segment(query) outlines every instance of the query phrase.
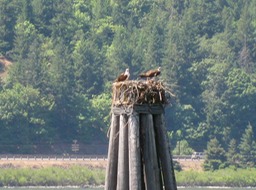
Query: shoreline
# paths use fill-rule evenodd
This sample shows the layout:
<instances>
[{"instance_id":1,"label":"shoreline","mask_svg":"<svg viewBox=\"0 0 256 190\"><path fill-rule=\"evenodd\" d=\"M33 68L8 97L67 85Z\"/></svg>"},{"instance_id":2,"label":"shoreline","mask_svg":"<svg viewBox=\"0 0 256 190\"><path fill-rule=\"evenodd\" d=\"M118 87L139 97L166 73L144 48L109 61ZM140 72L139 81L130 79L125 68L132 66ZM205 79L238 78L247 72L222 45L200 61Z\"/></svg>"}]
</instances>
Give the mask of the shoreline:
<instances>
[{"instance_id":1,"label":"shoreline","mask_svg":"<svg viewBox=\"0 0 256 190\"><path fill-rule=\"evenodd\" d=\"M217 189L235 189L233 188L247 189L256 188L254 187L237 187L223 186L178 186L178 189L193 188L198 188L198 189L202 188Z\"/></svg>"},{"instance_id":2,"label":"shoreline","mask_svg":"<svg viewBox=\"0 0 256 190\"><path fill-rule=\"evenodd\" d=\"M36 188L45 189L50 189L54 188L59 189L70 188L75 189L84 188L88 188L97 189L104 188L104 185L96 186L90 185L87 185L83 186L6 186L0 187L0 188L13 189L17 188L24 189L38 189ZM245 189L249 189L256 188L256 187L249 187L251 186L245 187L235 187L217 186L177 186L178 189L195 188L199 189L201 188L218 189L231 189L236 188Z\"/></svg>"},{"instance_id":3,"label":"shoreline","mask_svg":"<svg viewBox=\"0 0 256 190\"><path fill-rule=\"evenodd\" d=\"M0 187L0 188L13 189L17 188L24 189L39 189L37 188L44 189L50 189L54 188L59 189L70 188L74 189L85 188L90 188L94 189L95 187L95 189L104 188L104 186L95 186L91 185L77 186L71 186L67 185L69 186L6 186Z\"/></svg>"},{"instance_id":4,"label":"shoreline","mask_svg":"<svg viewBox=\"0 0 256 190\"><path fill-rule=\"evenodd\" d=\"M67 161L40 161L31 160L27 161L23 160L0 160L0 187L11 188L19 187L25 189L33 189L37 188L50 189L51 187L66 188L80 189L87 188L103 188L105 180L105 168L107 161L105 160L89 160L69 162ZM179 189L183 189L197 187L195 188L224 189L240 188L245 189L256 189L256 169L254 168L247 169L235 168L226 168L226 169L211 171L192 170L179 171L175 171L176 182ZM200 165L199 161L194 163Z\"/></svg>"}]
</instances>

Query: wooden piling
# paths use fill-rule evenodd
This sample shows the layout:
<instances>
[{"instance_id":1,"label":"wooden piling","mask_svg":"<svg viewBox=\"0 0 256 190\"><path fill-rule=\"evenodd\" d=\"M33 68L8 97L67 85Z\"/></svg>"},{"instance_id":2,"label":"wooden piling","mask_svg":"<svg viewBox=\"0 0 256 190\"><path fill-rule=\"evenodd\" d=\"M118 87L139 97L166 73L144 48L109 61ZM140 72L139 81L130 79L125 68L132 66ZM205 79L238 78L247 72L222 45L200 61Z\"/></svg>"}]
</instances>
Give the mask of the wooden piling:
<instances>
[{"instance_id":1,"label":"wooden piling","mask_svg":"<svg viewBox=\"0 0 256 190\"><path fill-rule=\"evenodd\" d=\"M165 126L163 114L156 114L158 115L154 115L154 123L156 134L156 141L158 153L160 160L162 172L165 188L165 190L177 190L176 182L175 178L173 164L170 149L168 141L167 134Z\"/></svg>"},{"instance_id":2,"label":"wooden piling","mask_svg":"<svg viewBox=\"0 0 256 190\"><path fill-rule=\"evenodd\" d=\"M141 177L141 164L140 145L139 121L139 117L138 113L134 112L130 115L129 120L129 189L132 190L141 190L141 182L142 184Z\"/></svg>"},{"instance_id":3,"label":"wooden piling","mask_svg":"<svg viewBox=\"0 0 256 190\"><path fill-rule=\"evenodd\" d=\"M120 114L120 120L119 139L119 145L118 162L118 166L117 185L117 189L128 190L129 190L129 162L128 155L129 157L128 146L128 120L127 115L122 114L121 116Z\"/></svg>"},{"instance_id":4,"label":"wooden piling","mask_svg":"<svg viewBox=\"0 0 256 190\"><path fill-rule=\"evenodd\" d=\"M110 130L110 136L108 152L108 161L106 170L105 183L105 190L114 190L116 189L117 181L117 174L118 156L118 148L119 142L118 144L119 138L118 139L119 127L119 118L121 118L117 115L112 114L112 118Z\"/></svg>"},{"instance_id":5,"label":"wooden piling","mask_svg":"<svg viewBox=\"0 0 256 190\"><path fill-rule=\"evenodd\" d=\"M158 163L158 162L155 139L155 134L153 124L153 118L151 114L142 114L140 115L141 121L142 140L143 144L142 145L143 165L143 172L145 184L147 190L162 190L160 179L160 173Z\"/></svg>"},{"instance_id":6,"label":"wooden piling","mask_svg":"<svg viewBox=\"0 0 256 190\"><path fill-rule=\"evenodd\" d=\"M164 106L166 103L165 93L162 83L150 80L151 81L127 81L113 84L112 118L109 143L108 162L105 181L105 190L177 190L172 160L164 120Z\"/></svg>"}]
</instances>

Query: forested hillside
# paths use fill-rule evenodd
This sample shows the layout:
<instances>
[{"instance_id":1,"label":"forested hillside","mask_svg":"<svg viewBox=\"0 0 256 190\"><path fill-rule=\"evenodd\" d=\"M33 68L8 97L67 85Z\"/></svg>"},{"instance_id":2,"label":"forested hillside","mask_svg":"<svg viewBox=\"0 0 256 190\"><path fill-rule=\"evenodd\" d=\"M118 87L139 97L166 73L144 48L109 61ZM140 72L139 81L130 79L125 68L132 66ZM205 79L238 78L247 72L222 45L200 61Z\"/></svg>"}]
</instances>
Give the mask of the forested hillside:
<instances>
[{"instance_id":1,"label":"forested hillside","mask_svg":"<svg viewBox=\"0 0 256 190\"><path fill-rule=\"evenodd\" d=\"M175 95L175 100L166 110L166 121L173 148L181 142L187 142L189 146L195 150L200 151L207 148L207 142L215 138L219 141L221 146L227 151L232 144L236 143L237 147L249 146L249 150L256 150L253 134L256 129L256 1L251 0L67 0L0 0L0 54L12 62L8 67L8 74L3 76L0 81L0 152L30 152L34 145L62 143L72 143L73 138L83 143L107 143L106 135L110 122L110 115L112 83L118 74L129 67L132 79L138 79L138 74L146 70L161 66L162 72L160 79L165 82ZM253 129L252 135L245 135L245 130ZM24 150L21 145L30 145ZM0 73L5 69L1 65Z\"/></svg>"}]
</instances>

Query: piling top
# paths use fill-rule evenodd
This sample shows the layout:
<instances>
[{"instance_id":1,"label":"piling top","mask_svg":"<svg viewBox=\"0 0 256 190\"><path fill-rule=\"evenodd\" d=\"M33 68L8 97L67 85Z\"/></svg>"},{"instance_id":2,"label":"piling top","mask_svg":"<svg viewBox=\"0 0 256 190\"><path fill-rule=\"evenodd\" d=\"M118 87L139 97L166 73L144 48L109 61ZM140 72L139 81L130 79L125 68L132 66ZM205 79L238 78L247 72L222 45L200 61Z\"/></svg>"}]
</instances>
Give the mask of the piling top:
<instances>
[{"instance_id":1,"label":"piling top","mask_svg":"<svg viewBox=\"0 0 256 190\"><path fill-rule=\"evenodd\" d=\"M113 97L112 106L116 106L135 105L141 105L145 104L156 105L165 105L169 103L169 102L166 97L165 88L162 82L158 81L150 80L144 81L146 80L127 80L129 81L117 82L113 83Z\"/></svg>"}]
</instances>

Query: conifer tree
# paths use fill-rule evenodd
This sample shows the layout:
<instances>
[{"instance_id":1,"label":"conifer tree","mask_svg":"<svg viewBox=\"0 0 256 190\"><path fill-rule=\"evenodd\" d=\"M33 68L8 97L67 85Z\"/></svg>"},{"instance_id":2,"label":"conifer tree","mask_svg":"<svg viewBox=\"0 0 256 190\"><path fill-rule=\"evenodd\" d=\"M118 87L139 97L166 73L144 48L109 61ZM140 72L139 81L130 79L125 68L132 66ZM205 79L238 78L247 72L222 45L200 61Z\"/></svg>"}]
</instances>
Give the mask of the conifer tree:
<instances>
[{"instance_id":1,"label":"conifer tree","mask_svg":"<svg viewBox=\"0 0 256 190\"><path fill-rule=\"evenodd\" d=\"M227 157L227 161L229 165L233 165L236 166L239 164L237 163L239 158L237 157L239 157L238 152L237 144L235 139L231 139L230 143L229 144L228 151L226 155Z\"/></svg>"},{"instance_id":2,"label":"conifer tree","mask_svg":"<svg viewBox=\"0 0 256 190\"><path fill-rule=\"evenodd\" d=\"M19 13L19 8L18 4L19 2L11 0L1 0L0 3L0 34L1 32L0 39L0 54L5 54L13 48L14 43L15 29L14 30L16 22L18 13Z\"/></svg>"},{"instance_id":3,"label":"conifer tree","mask_svg":"<svg viewBox=\"0 0 256 190\"><path fill-rule=\"evenodd\" d=\"M253 128L250 122L245 130L244 134L242 135L241 142L239 145L239 147L241 158L241 165L244 167L254 167L256 164L256 145Z\"/></svg>"},{"instance_id":4,"label":"conifer tree","mask_svg":"<svg viewBox=\"0 0 256 190\"><path fill-rule=\"evenodd\" d=\"M54 0L33 0L32 3L33 10L34 16L34 23L36 27L40 32L43 35L49 37L51 36L51 22L54 17L56 13Z\"/></svg>"},{"instance_id":5,"label":"conifer tree","mask_svg":"<svg viewBox=\"0 0 256 190\"><path fill-rule=\"evenodd\" d=\"M204 169L207 170L215 170L220 168L223 163L225 163L226 160L225 151L222 147L218 140L215 138L213 139L212 139L207 143L207 147L206 152L205 150L206 155L204 163Z\"/></svg>"}]
</instances>

